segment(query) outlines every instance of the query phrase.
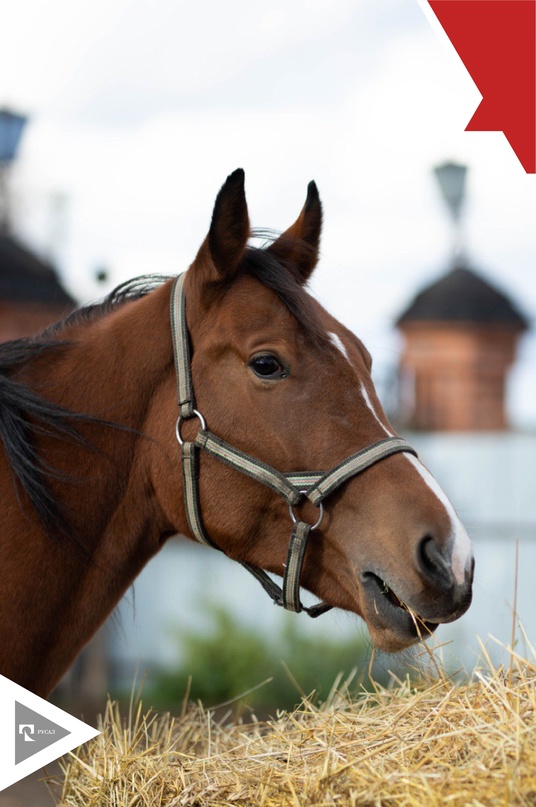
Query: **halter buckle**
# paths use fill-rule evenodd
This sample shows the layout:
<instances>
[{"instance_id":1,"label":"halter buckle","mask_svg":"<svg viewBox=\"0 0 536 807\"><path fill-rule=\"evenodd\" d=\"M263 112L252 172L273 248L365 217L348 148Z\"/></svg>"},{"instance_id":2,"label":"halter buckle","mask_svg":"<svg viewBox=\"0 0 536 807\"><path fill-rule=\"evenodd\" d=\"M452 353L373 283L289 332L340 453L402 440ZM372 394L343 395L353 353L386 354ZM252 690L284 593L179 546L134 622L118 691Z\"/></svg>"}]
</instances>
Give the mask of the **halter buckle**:
<instances>
[{"instance_id":1,"label":"halter buckle","mask_svg":"<svg viewBox=\"0 0 536 807\"><path fill-rule=\"evenodd\" d=\"M198 418L200 422L200 429L205 431L206 427L206 423L204 418L198 410L194 409L192 415L187 417L188 416L179 415L176 422L175 432L178 443L182 446L185 442L181 435L180 431L182 423L186 420L190 420L194 415Z\"/></svg>"}]
</instances>

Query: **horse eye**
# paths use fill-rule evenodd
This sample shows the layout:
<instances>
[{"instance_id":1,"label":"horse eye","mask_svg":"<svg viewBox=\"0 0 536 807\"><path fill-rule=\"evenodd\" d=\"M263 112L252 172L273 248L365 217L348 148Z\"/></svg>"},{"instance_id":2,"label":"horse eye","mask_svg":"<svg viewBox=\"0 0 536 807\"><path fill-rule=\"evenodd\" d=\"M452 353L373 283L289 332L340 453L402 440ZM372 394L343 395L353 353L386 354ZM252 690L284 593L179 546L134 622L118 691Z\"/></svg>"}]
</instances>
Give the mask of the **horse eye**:
<instances>
[{"instance_id":1,"label":"horse eye","mask_svg":"<svg viewBox=\"0 0 536 807\"><path fill-rule=\"evenodd\" d=\"M268 379L278 379L287 377L289 373L283 366L279 360L274 356L270 354L265 354L254 357L251 361L249 365L258 377Z\"/></svg>"}]
</instances>

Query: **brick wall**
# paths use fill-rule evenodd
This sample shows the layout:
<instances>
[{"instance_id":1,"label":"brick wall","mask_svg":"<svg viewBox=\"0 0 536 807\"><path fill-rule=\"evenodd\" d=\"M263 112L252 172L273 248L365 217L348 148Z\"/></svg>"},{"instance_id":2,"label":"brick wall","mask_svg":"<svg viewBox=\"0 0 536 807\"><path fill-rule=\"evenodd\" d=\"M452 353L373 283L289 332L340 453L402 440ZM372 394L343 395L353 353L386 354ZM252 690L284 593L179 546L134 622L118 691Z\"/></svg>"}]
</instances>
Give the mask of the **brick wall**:
<instances>
[{"instance_id":1,"label":"brick wall","mask_svg":"<svg viewBox=\"0 0 536 807\"><path fill-rule=\"evenodd\" d=\"M515 349L519 333L519 328L499 325L481 325L469 323L411 322L402 325L404 348L400 363L401 385L404 395L401 405L404 426L433 431L490 431L505 430L508 426L505 402L506 378L515 357Z\"/></svg>"}]
</instances>

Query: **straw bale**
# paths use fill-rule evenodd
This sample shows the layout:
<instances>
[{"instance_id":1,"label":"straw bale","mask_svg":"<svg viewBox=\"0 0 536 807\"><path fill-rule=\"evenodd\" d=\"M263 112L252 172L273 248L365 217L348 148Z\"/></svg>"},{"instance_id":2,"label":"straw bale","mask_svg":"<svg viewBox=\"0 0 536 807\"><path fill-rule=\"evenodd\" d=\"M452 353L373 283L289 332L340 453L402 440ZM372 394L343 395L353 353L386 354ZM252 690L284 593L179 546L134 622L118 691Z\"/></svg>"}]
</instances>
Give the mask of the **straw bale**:
<instances>
[{"instance_id":1,"label":"straw bale","mask_svg":"<svg viewBox=\"0 0 536 807\"><path fill-rule=\"evenodd\" d=\"M187 707L179 718L143 713L140 705L123 719L117 706L110 703L102 723L102 734L91 743L64 758L61 807L192 807L233 805L237 807L349 807L356 804L372 807L474 807L497 805L536 805L536 666L516 656L509 670L493 669L488 673L476 673L471 681L457 686L446 675L416 685L405 679L395 686L351 698L343 690L333 693L326 704L318 706L306 698L294 713L282 713L267 722L252 721L248 725L216 719L199 705Z\"/></svg>"}]
</instances>

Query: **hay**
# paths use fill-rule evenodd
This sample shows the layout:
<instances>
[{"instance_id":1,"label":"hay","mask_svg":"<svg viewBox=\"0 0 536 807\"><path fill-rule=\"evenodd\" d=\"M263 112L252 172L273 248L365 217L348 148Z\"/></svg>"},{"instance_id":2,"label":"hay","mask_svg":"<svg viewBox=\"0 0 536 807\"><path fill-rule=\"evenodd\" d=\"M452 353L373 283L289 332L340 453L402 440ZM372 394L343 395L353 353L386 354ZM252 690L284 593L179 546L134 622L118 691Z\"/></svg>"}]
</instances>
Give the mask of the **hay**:
<instances>
[{"instance_id":1,"label":"hay","mask_svg":"<svg viewBox=\"0 0 536 807\"><path fill-rule=\"evenodd\" d=\"M60 807L190 807L234 805L238 807L284 807L368 805L386 807L536 805L536 665L513 654L510 670L494 669L486 674L478 671L470 682L457 686L445 674L417 685L399 680L393 689L379 689L352 700L340 690L333 692L326 704L317 707L307 698L294 713L283 713L273 720L240 725L218 721L200 706L188 706L180 718L142 714L141 705L123 721L116 705L109 705L101 727L103 735L63 759L63 791Z\"/></svg>"}]
</instances>

